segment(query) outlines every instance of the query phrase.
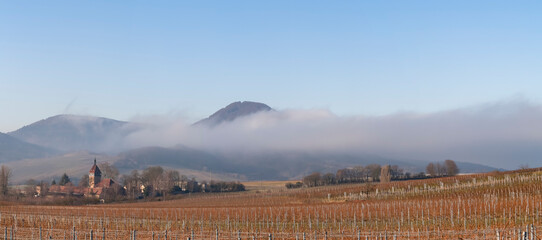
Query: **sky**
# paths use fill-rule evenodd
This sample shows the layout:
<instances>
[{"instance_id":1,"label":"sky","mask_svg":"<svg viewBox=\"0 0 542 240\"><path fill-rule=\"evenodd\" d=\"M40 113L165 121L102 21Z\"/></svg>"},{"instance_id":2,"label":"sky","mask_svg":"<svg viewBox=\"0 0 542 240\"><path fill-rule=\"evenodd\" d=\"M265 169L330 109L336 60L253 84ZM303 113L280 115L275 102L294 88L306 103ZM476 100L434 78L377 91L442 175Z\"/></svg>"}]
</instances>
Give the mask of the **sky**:
<instances>
[{"instance_id":1,"label":"sky","mask_svg":"<svg viewBox=\"0 0 542 240\"><path fill-rule=\"evenodd\" d=\"M339 116L392 116L404 112L427 114L517 99L522 99L535 105L542 102L542 3L537 1L124 1L0 1L0 132L9 132L41 119L64 113L100 116L122 120L152 115L177 114L196 122L234 101L247 100L263 102L278 110L298 109L307 110L323 109Z\"/></svg>"}]
</instances>

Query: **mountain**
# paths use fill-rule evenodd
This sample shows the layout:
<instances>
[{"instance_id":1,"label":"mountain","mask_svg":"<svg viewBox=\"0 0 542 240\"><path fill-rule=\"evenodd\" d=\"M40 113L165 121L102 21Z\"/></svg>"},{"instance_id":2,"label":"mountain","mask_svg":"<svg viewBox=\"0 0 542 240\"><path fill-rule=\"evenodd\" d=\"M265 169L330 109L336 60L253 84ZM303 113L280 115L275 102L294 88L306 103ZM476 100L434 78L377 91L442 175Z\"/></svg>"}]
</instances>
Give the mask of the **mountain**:
<instances>
[{"instance_id":1,"label":"mountain","mask_svg":"<svg viewBox=\"0 0 542 240\"><path fill-rule=\"evenodd\" d=\"M204 125L212 127L220 124L224 122L229 122L241 117L245 116L259 112L266 111L270 111L273 109L265 104L256 102L245 101L241 102L236 102L232 103L225 107L219 110L207 118L200 120L193 125Z\"/></svg>"},{"instance_id":2,"label":"mountain","mask_svg":"<svg viewBox=\"0 0 542 240\"><path fill-rule=\"evenodd\" d=\"M31 124L6 135L0 133L0 162L9 162L21 179L30 177L49 178L65 170L79 176L87 170L89 158L97 157L114 165L123 173L127 173L134 169L142 170L150 166L162 166L166 168L179 170L183 174L205 179L224 179L275 180L298 179L313 172L332 173L341 168L372 164L386 164L397 165L409 172L414 173L426 170L427 161L385 158L371 154L317 151L313 150L301 151L246 151L208 151L203 149L194 149L182 146L172 147L148 147L155 142L148 140L143 148L131 149L125 148L131 141L146 137L144 125L98 117L69 115L58 115ZM193 125L208 126L212 132L212 127L260 112L272 111L274 110L265 104L245 101L232 103ZM482 165L463 162L456 162L462 173L497 170L494 168Z\"/></svg>"},{"instance_id":3,"label":"mountain","mask_svg":"<svg viewBox=\"0 0 542 240\"><path fill-rule=\"evenodd\" d=\"M18 140L18 139L3 133L0 133L0 162L7 162L12 161L29 158L38 158L50 156L56 152L54 150L46 148Z\"/></svg>"},{"instance_id":4,"label":"mountain","mask_svg":"<svg viewBox=\"0 0 542 240\"><path fill-rule=\"evenodd\" d=\"M123 137L136 130L138 126L124 122L105 118L88 116L68 115L57 115L28 125L8 134L20 140L45 147L59 150L65 152L69 152L82 150L97 151L109 151L119 143Z\"/></svg>"}]
</instances>

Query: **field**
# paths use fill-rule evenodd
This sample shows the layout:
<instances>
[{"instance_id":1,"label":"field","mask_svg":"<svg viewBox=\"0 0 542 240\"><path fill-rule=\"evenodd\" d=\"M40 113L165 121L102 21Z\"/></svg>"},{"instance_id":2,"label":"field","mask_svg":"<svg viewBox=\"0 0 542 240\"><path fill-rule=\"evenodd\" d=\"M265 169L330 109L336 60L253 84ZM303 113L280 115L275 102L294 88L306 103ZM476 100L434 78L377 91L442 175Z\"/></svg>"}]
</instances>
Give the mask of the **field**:
<instances>
[{"instance_id":1,"label":"field","mask_svg":"<svg viewBox=\"0 0 542 240\"><path fill-rule=\"evenodd\" d=\"M542 169L530 169L521 171L492 173L421 180L404 181L381 184L351 184L287 190L279 185L284 182L246 184L249 191L238 193L210 194L192 194L176 200L69 207L63 206L31 206L4 202L0 208L0 231L6 238L21 239L39 239L40 234L43 239L91 239L103 239L141 239L361 239L536 239L540 236L542 193Z\"/></svg>"},{"instance_id":2,"label":"field","mask_svg":"<svg viewBox=\"0 0 542 240\"><path fill-rule=\"evenodd\" d=\"M249 182L242 182L242 183L245 187L247 191L253 191L264 192L280 190L286 190L285 185L288 183L294 183L294 184L298 181L253 181Z\"/></svg>"}]
</instances>

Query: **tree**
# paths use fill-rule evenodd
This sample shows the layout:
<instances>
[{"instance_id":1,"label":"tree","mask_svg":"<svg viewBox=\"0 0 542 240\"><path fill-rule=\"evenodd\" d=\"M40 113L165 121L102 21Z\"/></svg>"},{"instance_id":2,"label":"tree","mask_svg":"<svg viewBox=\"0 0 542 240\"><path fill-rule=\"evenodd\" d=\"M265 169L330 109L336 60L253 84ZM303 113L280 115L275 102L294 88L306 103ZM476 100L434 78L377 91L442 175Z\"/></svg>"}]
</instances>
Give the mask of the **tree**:
<instances>
[{"instance_id":1,"label":"tree","mask_svg":"<svg viewBox=\"0 0 542 240\"><path fill-rule=\"evenodd\" d=\"M456 164L453 160L449 160L449 159L444 161L444 165L446 169L446 174L449 176L454 176L458 174L459 172L459 170Z\"/></svg>"},{"instance_id":2,"label":"tree","mask_svg":"<svg viewBox=\"0 0 542 240\"><path fill-rule=\"evenodd\" d=\"M33 179L30 179L25 182L25 194L28 195L32 196L35 195L36 189L36 185L37 187L38 183L37 181Z\"/></svg>"},{"instance_id":3,"label":"tree","mask_svg":"<svg viewBox=\"0 0 542 240\"><path fill-rule=\"evenodd\" d=\"M69 183L70 181L71 183L71 181L67 174L65 173L64 173L61 178L59 182L59 185L63 186Z\"/></svg>"},{"instance_id":4,"label":"tree","mask_svg":"<svg viewBox=\"0 0 542 240\"><path fill-rule=\"evenodd\" d=\"M81 187L89 187L89 178L88 174L85 174L80 178L78 186L79 185Z\"/></svg>"},{"instance_id":5,"label":"tree","mask_svg":"<svg viewBox=\"0 0 542 240\"><path fill-rule=\"evenodd\" d=\"M446 174L446 169L444 165L440 163L436 163L437 175L440 176L445 176Z\"/></svg>"},{"instance_id":6,"label":"tree","mask_svg":"<svg viewBox=\"0 0 542 240\"><path fill-rule=\"evenodd\" d=\"M139 195L141 180L139 173L137 170L132 170L131 174L129 175L123 175L122 179L124 184L126 187L127 193L131 195L132 199L134 199Z\"/></svg>"},{"instance_id":7,"label":"tree","mask_svg":"<svg viewBox=\"0 0 542 240\"><path fill-rule=\"evenodd\" d=\"M306 186L311 187L319 186L321 181L321 175L319 172L315 172L303 178L303 182Z\"/></svg>"},{"instance_id":8,"label":"tree","mask_svg":"<svg viewBox=\"0 0 542 240\"><path fill-rule=\"evenodd\" d=\"M119 174L119 170L108 162L104 162L99 164L98 165L102 173L102 177L104 178L108 178L115 179L117 178Z\"/></svg>"},{"instance_id":9,"label":"tree","mask_svg":"<svg viewBox=\"0 0 542 240\"><path fill-rule=\"evenodd\" d=\"M169 170L165 172L165 181L164 186L165 184L165 189L162 189L166 192L171 192L175 186L178 186L181 178L179 172L176 170Z\"/></svg>"},{"instance_id":10,"label":"tree","mask_svg":"<svg viewBox=\"0 0 542 240\"><path fill-rule=\"evenodd\" d=\"M291 183L290 182L285 184L286 188L291 189L296 188L300 188L304 185L301 182Z\"/></svg>"},{"instance_id":11,"label":"tree","mask_svg":"<svg viewBox=\"0 0 542 240\"><path fill-rule=\"evenodd\" d=\"M405 177L404 169L400 168L399 167L398 165L394 165L390 167L391 178L394 179L399 179Z\"/></svg>"},{"instance_id":12,"label":"tree","mask_svg":"<svg viewBox=\"0 0 542 240\"><path fill-rule=\"evenodd\" d=\"M187 191L191 193L194 192L199 192L201 191L201 187L197 181L196 182L195 178L193 178L187 182L187 188L186 186Z\"/></svg>"},{"instance_id":13,"label":"tree","mask_svg":"<svg viewBox=\"0 0 542 240\"><path fill-rule=\"evenodd\" d=\"M429 163L426 167L426 172L429 176L434 177L436 176L437 171L434 163Z\"/></svg>"},{"instance_id":14,"label":"tree","mask_svg":"<svg viewBox=\"0 0 542 240\"><path fill-rule=\"evenodd\" d=\"M381 182L386 183L391 181L391 169L390 165L385 165L381 168L380 181Z\"/></svg>"},{"instance_id":15,"label":"tree","mask_svg":"<svg viewBox=\"0 0 542 240\"><path fill-rule=\"evenodd\" d=\"M344 169L339 169L336 173L336 180L341 183L345 183L350 182L353 180L353 169L346 168Z\"/></svg>"},{"instance_id":16,"label":"tree","mask_svg":"<svg viewBox=\"0 0 542 240\"><path fill-rule=\"evenodd\" d=\"M362 166L355 166L354 168L353 166L352 181L353 182L362 182L364 181L365 171L366 173L366 168Z\"/></svg>"},{"instance_id":17,"label":"tree","mask_svg":"<svg viewBox=\"0 0 542 240\"><path fill-rule=\"evenodd\" d=\"M163 173L164 171L162 167L158 166L151 166L153 167L149 167L144 170L141 177L143 182L144 183L148 185L152 185L156 184L158 180Z\"/></svg>"},{"instance_id":18,"label":"tree","mask_svg":"<svg viewBox=\"0 0 542 240\"><path fill-rule=\"evenodd\" d=\"M185 191L186 189L186 185L189 180L187 176L183 175L181 175L179 181L181 190Z\"/></svg>"},{"instance_id":19,"label":"tree","mask_svg":"<svg viewBox=\"0 0 542 240\"><path fill-rule=\"evenodd\" d=\"M145 186L145 190L147 193L146 195L150 196L154 196L158 194L161 189L160 188L162 187L160 183L163 182L163 176L162 176L164 172L163 168L159 166L153 166L145 169L142 174L141 179Z\"/></svg>"},{"instance_id":20,"label":"tree","mask_svg":"<svg viewBox=\"0 0 542 240\"><path fill-rule=\"evenodd\" d=\"M335 175L331 173L327 173L322 176L322 181L324 185L332 185L336 183L336 179Z\"/></svg>"},{"instance_id":21,"label":"tree","mask_svg":"<svg viewBox=\"0 0 542 240\"><path fill-rule=\"evenodd\" d=\"M4 196L8 195L9 189L8 187L10 178L12 173L10 168L4 165L3 164L0 168L0 193L3 197Z\"/></svg>"},{"instance_id":22,"label":"tree","mask_svg":"<svg viewBox=\"0 0 542 240\"><path fill-rule=\"evenodd\" d=\"M39 191L36 191L38 196L46 196L48 192L49 188L49 186L45 181L41 181L39 184ZM37 188L36 190L38 190Z\"/></svg>"},{"instance_id":23,"label":"tree","mask_svg":"<svg viewBox=\"0 0 542 240\"><path fill-rule=\"evenodd\" d=\"M378 164L371 164L365 167L367 176L367 181L369 176L370 178L371 176L372 181L374 181L378 180L379 177L381 172L381 166Z\"/></svg>"}]
</instances>

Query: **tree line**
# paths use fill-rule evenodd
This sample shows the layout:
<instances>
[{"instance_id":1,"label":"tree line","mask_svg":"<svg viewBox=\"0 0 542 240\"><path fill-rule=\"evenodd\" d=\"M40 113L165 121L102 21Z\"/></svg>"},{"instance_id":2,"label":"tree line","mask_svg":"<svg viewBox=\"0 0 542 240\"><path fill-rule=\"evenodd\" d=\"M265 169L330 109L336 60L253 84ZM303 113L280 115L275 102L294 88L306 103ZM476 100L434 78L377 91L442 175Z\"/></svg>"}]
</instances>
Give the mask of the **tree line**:
<instances>
[{"instance_id":1,"label":"tree line","mask_svg":"<svg viewBox=\"0 0 542 240\"><path fill-rule=\"evenodd\" d=\"M358 166L340 169L335 173L327 173L323 174L319 172L315 172L306 176L299 182L286 184L287 189L288 188L313 187L320 186L350 183L381 182L416 179L422 179L432 177L452 176L456 175L459 171L458 167L453 160L447 160L442 163L429 163L426 168L426 172L421 172L414 174L408 172L396 165L386 165L382 166L378 164L372 164L365 166Z\"/></svg>"},{"instance_id":2,"label":"tree line","mask_svg":"<svg viewBox=\"0 0 542 240\"><path fill-rule=\"evenodd\" d=\"M456 164L453 160L445 160L442 164L437 162L436 163L430 162L426 167L426 172L429 176L434 177L450 176L454 176L458 174L459 173L459 169Z\"/></svg>"},{"instance_id":3,"label":"tree line","mask_svg":"<svg viewBox=\"0 0 542 240\"><path fill-rule=\"evenodd\" d=\"M212 181L208 182L204 181L200 183L194 178L189 179L187 176L179 174L178 170L165 170L159 166L153 166L147 168L141 172L134 170L129 174L120 176L120 178L124 185L128 195L132 198L147 197L155 197L172 195L184 193L209 192L227 192L244 191L246 186L238 182Z\"/></svg>"}]
</instances>

